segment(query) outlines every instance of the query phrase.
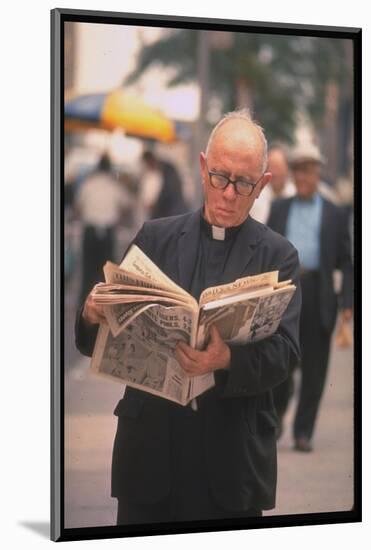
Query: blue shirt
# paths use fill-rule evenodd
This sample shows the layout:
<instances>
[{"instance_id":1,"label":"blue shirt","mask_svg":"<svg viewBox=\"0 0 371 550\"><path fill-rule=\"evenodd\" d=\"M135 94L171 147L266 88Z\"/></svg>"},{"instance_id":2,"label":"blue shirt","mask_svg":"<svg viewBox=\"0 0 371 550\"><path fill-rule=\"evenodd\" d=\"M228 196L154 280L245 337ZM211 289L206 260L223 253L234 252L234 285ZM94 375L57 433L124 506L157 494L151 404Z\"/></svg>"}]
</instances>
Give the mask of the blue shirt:
<instances>
[{"instance_id":1,"label":"blue shirt","mask_svg":"<svg viewBox=\"0 0 371 550\"><path fill-rule=\"evenodd\" d=\"M300 265L306 269L315 270L319 268L320 260L320 236L323 201L319 194L315 193L311 198L306 200L296 197L293 200L289 211L286 229L286 237L298 250Z\"/></svg>"}]
</instances>

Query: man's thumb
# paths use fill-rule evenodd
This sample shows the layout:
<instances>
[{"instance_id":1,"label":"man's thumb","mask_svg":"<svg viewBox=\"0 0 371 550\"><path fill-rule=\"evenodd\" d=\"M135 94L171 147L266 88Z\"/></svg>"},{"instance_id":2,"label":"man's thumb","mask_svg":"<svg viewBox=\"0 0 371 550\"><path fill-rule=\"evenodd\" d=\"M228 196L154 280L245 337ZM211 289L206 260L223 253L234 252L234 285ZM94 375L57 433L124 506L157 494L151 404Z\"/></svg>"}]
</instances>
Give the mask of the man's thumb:
<instances>
[{"instance_id":1,"label":"man's thumb","mask_svg":"<svg viewBox=\"0 0 371 550\"><path fill-rule=\"evenodd\" d=\"M212 325L210 329L210 342L211 344L215 344L220 341L221 338L218 330L216 326L214 325Z\"/></svg>"}]
</instances>

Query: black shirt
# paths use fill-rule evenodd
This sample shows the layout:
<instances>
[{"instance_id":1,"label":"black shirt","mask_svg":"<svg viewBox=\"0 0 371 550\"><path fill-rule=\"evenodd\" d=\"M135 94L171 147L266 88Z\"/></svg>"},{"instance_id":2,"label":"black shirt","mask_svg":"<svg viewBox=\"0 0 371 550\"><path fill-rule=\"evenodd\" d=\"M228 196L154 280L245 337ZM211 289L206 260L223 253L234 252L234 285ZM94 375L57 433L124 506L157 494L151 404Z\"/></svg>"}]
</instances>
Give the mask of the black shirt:
<instances>
[{"instance_id":1,"label":"black shirt","mask_svg":"<svg viewBox=\"0 0 371 550\"><path fill-rule=\"evenodd\" d=\"M202 291L209 287L221 284L221 278L227 264L228 259L237 234L241 226L223 229L224 228L216 228L207 222L201 214L200 219L200 238L196 263L194 271L190 290L192 295L198 300Z\"/></svg>"}]
</instances>

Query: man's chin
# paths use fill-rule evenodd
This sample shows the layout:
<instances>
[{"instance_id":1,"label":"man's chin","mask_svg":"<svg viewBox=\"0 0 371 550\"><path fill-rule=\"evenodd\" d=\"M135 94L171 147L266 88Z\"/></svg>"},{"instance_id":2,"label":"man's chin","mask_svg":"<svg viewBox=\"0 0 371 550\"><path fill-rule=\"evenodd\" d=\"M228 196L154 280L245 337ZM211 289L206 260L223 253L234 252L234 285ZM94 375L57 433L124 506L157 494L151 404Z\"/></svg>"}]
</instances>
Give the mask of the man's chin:
<instances>
[{"instance_id":1,"label":"man's chin","mask_svg":"<svg viewBox=\"0 0 371 550\"><path fill-rule=\"evenodd\" d=\"M235 211L230 211L220 208L218 208L212 211L205 209L204 214L207 221L211 224L217 226L226 228L238 226L243 222L245 218L238 216Z\"/></svg>"}]
</instances>

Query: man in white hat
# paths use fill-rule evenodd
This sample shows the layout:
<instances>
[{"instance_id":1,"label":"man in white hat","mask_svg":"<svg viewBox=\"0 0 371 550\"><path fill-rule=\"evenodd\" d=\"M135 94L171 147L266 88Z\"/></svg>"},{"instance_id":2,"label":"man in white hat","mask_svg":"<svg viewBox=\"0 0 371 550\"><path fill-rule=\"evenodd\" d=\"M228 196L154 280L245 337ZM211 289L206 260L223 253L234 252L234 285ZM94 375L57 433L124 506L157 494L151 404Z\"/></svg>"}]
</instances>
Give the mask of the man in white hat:
<instances>
[{"instance_id":1,"label":"man in white hat","mask_svg":"<svg viewBox=\"0 0 371 550\"><path fill-rule=\"evenodd\" d=\"M289 162L291 168L291 172L295 170L295 166L302 166L307 163L310 165L317 166L315 170L320 172L320 167L326 163L326 159L320 152L319 148L315 145L311 143L306 143L304 142L294 148L290 155ZM336 192L330 186L330 185L321 179L318 180L318 192L326 199L336 204L339 204L339 198ZM295 194L295 190L294 192L291 194ZM320 179L320 174L318 176Z\"/></svg>"},{"instance_id":2,"label":"man in white hat","mask_svg":"<svg viewBox=\"0 0 371 550\"><path fill-rule=\"evenodd\" d=\"M338 297L334 291L333 276L335 270L341 270L343 275L340 303L342 319L349 322L352 315L352 265L350 253L349 234L344 211L326 199L319 191L321 165L324 161L318 148L312 144L295 148L291 156L291 168L297 193L295 197L276 201L272 206L271 213L267 223L271 228L285 236L298 250L301 269L301 281L303 300L300 324L301 368L302 375L299 401L294 422L293 432L296 450L306 452L313 450L311 441L325 383L329 357L331 335L334 328L337 314ZM290 377L274 391L277 410L282 420L292 393L293 383L292 372Z\"/></svg>"}]
</instances>

